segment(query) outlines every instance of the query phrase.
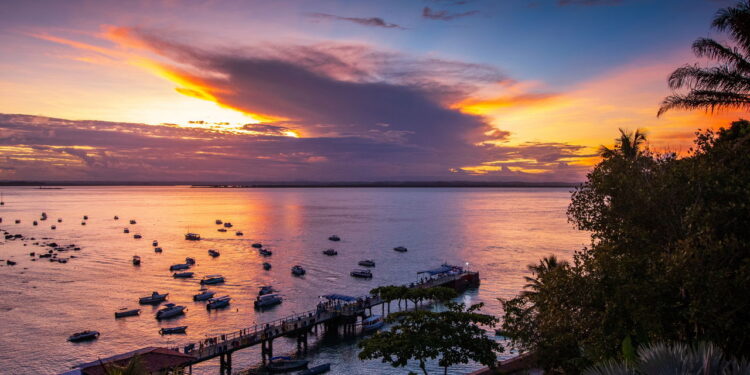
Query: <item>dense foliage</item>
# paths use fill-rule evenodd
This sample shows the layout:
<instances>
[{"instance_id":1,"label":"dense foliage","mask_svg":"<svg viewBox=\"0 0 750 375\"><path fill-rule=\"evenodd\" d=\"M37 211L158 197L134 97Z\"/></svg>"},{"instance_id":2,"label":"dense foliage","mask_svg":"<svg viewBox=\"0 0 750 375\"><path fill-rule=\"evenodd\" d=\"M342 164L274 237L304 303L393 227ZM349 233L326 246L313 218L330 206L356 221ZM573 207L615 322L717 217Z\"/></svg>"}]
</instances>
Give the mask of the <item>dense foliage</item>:
<instances>
[{"instance_id":1,"label":"dense foliage","mask_svg":"<svg viewBox=\"0 0 750 375\"><path fill-rule=\"evenodd\" d=\"M569 220L580 229L591 232L592 240L590 247L577 252L570 263L548 258L531 267L532 275L524 293L504 302L503 330L517 348L537 351L542 367L576 374L592 364L609 358L628 357L635 347L657 341L712 342L732 356L747 357L750 352L750 224L750 122L742 120L733 123L729 129L696 133L695 146L686 157L678 158L673 155L656 155L638 148L643 135L623 133L615 148L602 150L603 160L588 174L586 182L575 190L568 211Z\"/></svg>"}]
</instances>

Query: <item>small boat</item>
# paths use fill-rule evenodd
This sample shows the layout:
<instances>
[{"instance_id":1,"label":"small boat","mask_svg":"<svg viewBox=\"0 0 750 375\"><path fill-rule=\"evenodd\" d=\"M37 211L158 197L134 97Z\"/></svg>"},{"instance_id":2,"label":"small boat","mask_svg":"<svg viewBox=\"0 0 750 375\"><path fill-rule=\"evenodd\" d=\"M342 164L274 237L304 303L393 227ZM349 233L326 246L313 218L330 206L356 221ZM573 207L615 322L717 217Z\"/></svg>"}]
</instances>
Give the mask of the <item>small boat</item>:
<instances>
[{"instance_id":1,"label":"small boat","mask_svg":"<svg viewBox=\"0 0 750 375\"><path fill-rule=\"evenodd\" d=\"M306 270L302 267L300 265L296 265L291 268L291 270L292 274L296 276L301 276L305 274L306 272Z\"/></svg>"},{"instance_id":2,"label":"small boat","mask_svg":"<svg viewBox=\"0 0 750 375\"><path fill-rule=\"evenodd\" d=\"M298 373L297 375L316 375L325 373L329 371L330 371L331 365L330 363L326 363L321 365L320 365L309 368Z\"/></svg>"},{"instance_id":3,"label":"small boat","mask_svg":"<svg viewBox=\"0 0 750 375\"><path fill-rule=\"evenodd\" d=\"M178 306L174 304L170 303L165 305L165 307L156 312L156 319L165 319L184 314L185 306Z\"/></svg>"},{"instance_id":4,"label":"small boat","mask_svg":"<svg viewBox=\"0 0 750 375\"><path fill-rule=\"evenodd\" d=\"M223 228L219 228L218 231L219 232L227 232L227 229Z\"/></svg>"},{"instance_id":5,"label":"small boat","mask_svg":"<svg viewBox=\"0 0 750 375\"><path fill-rule=\"evenodd\" d=\"M261 296L271 294L274 292L273 287L271 286L261 286L258 295Z\"/></svg>"},{"instance_id":6,"label":"small boat","mask_svg":"<svg viewBox=\"0 0 750 375\"><path fill-rule=\"evenodd\" d=\"M272 266L270 263L266 262L265 262L263 264L263 269L265 270L269 270L273 267Z\"/></svg>"},{"instance_id":7,"label":"small boat","mask_svg":"<svg viewBox=\"0 0 750 375\"><path fill-rule=\"evenodd\" d=\"M216 257L220 256L220 253L217 251L213 249L209 249L208 252L208 254L212 257Z\"/></svg>"},{"instance_id":8,"label":"small boat","mask_svg":"<svg viewBox=\"0 0 750 375\"><path fill-rule=\"evenodd\" d=\"M186 257L185 260L185 264L192 265L196 264L195 263L195 259L190 257Z\"/></svg>"},{"instance_id":9,"label":"small boat","mask_svg":"<svg viewBox=\"0 0 750 375\"><path fill-rule=\"evenodd\" d=\"M57 221L59 223L61 223L63 220L60 218L58 218Z\"/></svg>"},{"instance_id":10,"label":"small boat","mask_svg":"<svg viewBox=\"0 0 750 375\"><path fill-rule=\"evenodd\" d=\"M188 240L194 241L199 240L201 239L199 234L195 233L186 233L185 235L185 239Z\"/></svg>"},{"instance_id":11,"label":"small boat","mask_svg":"<svg viewBox=\"0 0 750 375\"><path fill-rule=\"evenodd\" d=\"M160 247L156 247L155 249L154 247L154 251L157 253L160 253L164 250Z\"/></svg>"},{"instance_id":12,"label":"small boat","mask_svg":"<svg viewBox=\"0 0 750 375\"><path fill-rule=\"evenodd\" d=\"M15 224L20 224L21 222L21 220L17 220L19 219L15 220Z\"/></svg>"},{"instance_id":13,"label":"small boat","mask_svg":"<svg viewBox=\"0 0 750 375\"><path fill-rule=\"evenodd\" d=\"M158 242L159 241L155 240L152 242L152 246L156 247L158 246Z\"/></svg>"},{"instance_id":14,"label":"small boat","mask_svg":"<svg viewBox=\"0 0 750 375\"><path fill-rule=\"evenodd\" d=\"M82 220L81 225L85 225L84 226L87 224L85 223L87 222L83 221Z\"/></svg>"},{"instance_id":15,"label":"small boat","mask_svg":"<svg viewBox=\"0 0 750 375\"><path fill-rule=\"evenodd\" d=\"M168 293L160 294L158 292L154 291L151 296L143 297L140 298L139 301L140 304L150 304L159 303L164 301L167 299Z\"/></svg>"},{"instance_id":16,"label":"small boat","mask_svg":"<svg viewBox=\"0 0 750 375\"><path fill-rule=\"evenodd\" d=\"M244 235L242 231L238 231L234 234L236 234L236 236L242 236Z\"/></svg>"},{"instance_id":17,"label":"small boat","mask_svg":"<svg viewBox=\"0 0 750 375\"><path fill-rule=\"evenodd\" d=\"M188 326L178 326L176 327L169 327L161 328L159 332L161 335L172 334L181 334L186 333L186 328L187 330Z\"/></svg>"},{"instance_id":18,"label":"small boat","mask_svg":"<svg viewBox=\"0 0 750 375\"><path fill-rule=\"evenodd\" d=\"M352 271L351 270L350 274L352 277L363 278L371 278L373 277L371 271L367 269L356 269Z\"/></svg>"},{"instance_id":19,"label":"small boat","mask_svg":"<svg viewBox=\"0 0 750 375\"><path fill-rule=\"evenodd\" d=\"M331 241L339 241L341 240L339 236L335 235L331 235L328 239Z\"/></svg>"},{"instance_id":20,"label":"small boat","mask_svg":"<svg viewBox=\"0 0 750 375\"><path fill-rule=\"evenodd\" d=\"M177 272L179 273L174 273L173 276L175 278L191 278L194 276L194 272Z\"/></svg>"},{"instance_id":21,"label":"small boat","mask_svg":"<svg viewBox=\"0 0 750 375\"><path fill-rule=\"evenodd\" d=\"M254 243L251 245L253 248L257 248L259 249L263 247L261 243Z\"/></svg>"},{"instance_id":22,"label":"small boat","mask_svg":"<svg viewBox=\"0 0 750 375\"><path fill-rule=\"evenodd\" d=\"M133 255L132 261L133 265L138 266L141 264L141 260L140 256L136 255L134 257Z\"/></svg>"},{"instance_id":23,"label":"small boat","mask_svg":"<svg viewBox=\"0 0 750 375\"><path fill-rule=\"evenodd\" d=\"M407 248L402 246L399 246L392 249L395 251L400 252L407 252L408 250Z\"/></svg>"},{"instance_id":24,"label":"small boat","mask_svg":"<svg viewBox=\"0 0 750 375\"><path fill-rule=\"evenodd\" d=\"M88 216L86 215L84 215L83 218L83 220L88 220Z\"/></svg>"},{"instance_id":25,"label":"small boat","mask_svg":"<svg viewBox=\"0 0 750 375\"><path fill-rule=\"evenodd\" d=\"M89 331L87 330L70 335L67 340L71 342L79 342L84 341L93 340L98 338L100 334L98 331Z\"/></svg>"},{"instance_id":26,"label":"small boat","mask_svg":"<svg viewBox=\"0 0 750 375\"><path fill-rule=\"evenodd\" d=\"M52 225L51 228L52 230L56 230L56 226L54 225Z\"/></svg>"},{"instance_id":27,"label":"small boat","mask_svg":"<svg viewBox=\"0 0 750 375\"><path fill-rule=\"evenodd\" d=\"M123 233L130 233L129 229L128 228L124 228Z\"/></svg>"},{"instance_id":28,"label":"small boat","mask_svg":"<svg viewBox=\"0 0 750 375\"><path fill-rule=\"evenodd\" d=\"M384 326L384 318L380 315L373 315L369 317L362 320L362 328L363 332L371 332L379 329Z\"/></svg>"},{"instance_id":29,"label":"small boat","mask_svg":"<svg viewBox=\"0 0 750 375\"><path fill-rule=\"evenodd\" d=\"M224 277L220 275L206 275L208 276L204 276L202 280L200 281L201 285L208 285L224 283L225 281Z\"/></svg>"},{"instance_id":30,"label":"small boat","mask_svg":"<svg viewBox=\"0 0 750 375\"><path fill-rule=\"evenodd\" d=\"M132 237L135 239L141 239L142 237L143 236L139 234L136 234Z\"/></svg>"},{"instance_id":31,"label":"small boat","mask_svg":"<svg viewBox=\"0 0 750 375\"><path fill-rule=\"evenodd\" d=\"M122 308L114 313L115 318L119 318L139 315L141 310L139 309L132 309Z\"/></svg>"},{"instance_id":32,"label":"small boat","mask_svg":"<svg viewBox=\"0 0 750 375\"><path fill-rule=\"evenodd\" d=\"M271 256L273 254L272 251L265 249L260 249L259 252L260 255L263 256Z\"/></svg>"},{"instance_id":33,"label":"small boat","mask_svg":"<svg viewBox=\"0 0 750 375\"><path fill-rule=\"evenodd\" d=\"M258 296L254 302L255 308L261 308L273 306L282 303L282 297L277 294L265 294L267 295Z\"/></svg>"},{"instance_id":34,"label":"small boat","mask_svg":"<svg viewBox=\"0 0 750 375\"><path fill-rule=\"evenodd\" d=\"M202 292L193 296L193 300L196 301L203 301L211 299L215 294L215 292L207 290L203 290Z\"/></svg>"},{"instance_id":35,"label":"small boat","mask_svg":"<svg viewBox=\"0 0 750 375\"><path fill-rule=\"evenodd\" d=\"M277 373L288 372L292 371L307 368L309 361L305 360L294 360L289 357L272 357L266 368L272 373Z\"/></svg>"},{"instance_id":36,"label":"small boat","mask_svg":"<svg viewBox=\"0 0 750 375\"><path fill-rule=\"evenodd\" d=\"M227 222L222 225L226 228L231 228L233 225L229 222Z\"/></svg>"},{"instance_id":37,"label":"small boat","mask_svg":"<svg viewBox=\"0 0 750 375\"><path fill-rule=\"evenodd\" d=\"M173 264L175 265L171 265L169 269L170 271L181 270L189 269L191 265L187 264Z\"/></svg>"},{"instance_id":38,"label":"small boat","mask_svg":"<svg viewBox=\"0 0 750 375\"><path fill-rule=\"evenodd\" d=\"M332 248L330 248L328 249L323 251L322 253L328 256L334 256L338 254L336 250Z\"/></svg>"},{"instance_id":39,"label":"small boat","mask_svg":"<svg viewBox=\"0 0 750 375\"><path fill-rule=\"evenodd\" d=\"M218 219L216 221L215 219L215 224L220 225L223 223L222 220Z\"/></svg>"},{"instance_id":40,"label":"small boat","mask_svg":"<svg viewBox=\"0 0 750 375\"><path fill-rule=\"evenodd\" d=\"M114 220L119 220L119 217L118 216L114 216Z\"/></svg>"},{"instance_id":41,"label":"small boat","mask_svg":"<svg viewBox=\"0 0 750 375\"><path fill-rule=\"evenodd\" d=\"M375 262L371 259L366 259L364 260L360 261L359 260L358 265L365 267L375 267Z\"/></svg>"},{"instance_id":42,"label":"small boat","mask_svg":"<svg viewBox=\"0 0 750 375\"><path fill-rule=\"evenodd\" d=\"M38 224L38 223L36 220L32 222L33 227L34 226L37 226Z\"/></svg>"},{"instance_id":43,"label":"small boat","mask_svg":"<svg viewBox=\"0 0 750 375\"><path fill-rule=\"evenodd\" d=\"M228 296L221 296L223 297L214 298L210 299L206 307L209 310L213 309L217 309L229 306L231 298Z\"/></svg>"},{"instance_id":44,"label":"small boat","mask_svg":"<svg viewBox=\"0 0 750 375\"><path fill-rule=\"evenodd\" d=\"M132 225L136 224L136 221L135 220L131 220L128 222Z\"/></svg>"}]
</instances>

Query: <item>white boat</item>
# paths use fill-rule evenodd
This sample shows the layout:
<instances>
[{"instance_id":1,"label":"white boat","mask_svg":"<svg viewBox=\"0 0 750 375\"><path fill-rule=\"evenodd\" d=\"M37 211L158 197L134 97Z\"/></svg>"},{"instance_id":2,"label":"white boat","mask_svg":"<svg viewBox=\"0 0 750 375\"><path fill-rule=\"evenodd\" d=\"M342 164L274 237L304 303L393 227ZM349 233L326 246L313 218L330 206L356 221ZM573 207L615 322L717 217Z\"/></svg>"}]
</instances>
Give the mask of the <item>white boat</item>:
<instances>
[{"instance_id":1,"label":"white boat","mask_svg":"<svg viewBox=\"0 0 750 375\"><path fill-rule=\"evenodd\" d=\"M328 249L323 251L322 253L328 256L334 256L338 254L336 250L332 248L330 248Z\"/></svg>"},{"instance_id":2,"label":"white boat","mask_svg":"<svg viewBox=\"0 0 750 375\"><path fill-rule=\"evenodd\" d=\"M99 337L100 333L97 331L81 331L83 332L78 332L73 334L66 339L71 342L77 342L97 339Z\"/></svg>"},{"instance_id":3,"label":"white boat","mask_svg":"<svg viewBox=\"0 0 750 375\"><path fill-rule=\"evenodd\" d=\"M224 283L225 281L224 277L221 275L206 275L208 276L204 276L202 280L200 281L201 285L207 285Z\"/></svg>"},{"instance_id":4,"label":"white boat","mask_svg":"<svg viewBox=\"0 0 750 375\"><path fill-rule=\"evenodd\" d=\"M185 235L185 239L187 240L196 241L201 239L200 235L196 233L186 233Z\"/></svg>"},{"instance_id":5,"label":"white boat","mask_svg":"<svg viewBox=\"0 0 750 375\"><path fill-rule=\"evenodd\" d=\"M203 301L211 299L215 294L215 292L207 290L205 290L200 293L193 296L193 300L196 301Z\"/></svg>"},{"instance_id":6,"label":"white boat","mask_svg":"<svg viewBox=\"0 0 750 375\"><path fill-rule=\"evenodd\" d=\"M122 308L114 313L115 317L115 318L119 318L139 315L141 310L139 309L132 309Z\"/></svg>"},{"instance_id":7,"label":"white boat","mask_svg":"<svg viewBox=\"0 0 750 375\"><path fill-rule=\"evenodd\" d=\"M282 303L282 297L277 294L265 294L267 295L258 296L254 302L254 306L257 308L261 308L273 306Z\"/></svg>"},{"instance_id":8,"label":"white boat","mask_svg":"<svg viewBox=\"0 0 750 375\"><path fill-rule=\"evenodd\" d=\"M220 254L217 250L211 249L210 250L209 248L208 253L211 257L216 257L220 256Z\"/></svg>"},{"instance_id":9,"label":"white boat","mask_svg":"<svg viewBox=\"0 0 750 375\"><path fill-rule=\"evenodd\" d=\"M369 332L377 330L384 326L384 318L380 315L373 315L369 317L362 320L362 328L363 332Z\"/></svg>"},{"instance_id":10,"label":"white boat","mask_svg":"<svg viewBox=\"0 0 750 375\"><path fill-rule=\"evenodd\" d=\"M185 306L180 306L170 303L165 305L165 307L156 312L156 319L165 319L173 317L184 314Z\"/></svg>"},{"instance_id":11,"label":"white boat","mask_svg":"<svg viewBox=\"0 0 750 375\"><path fill-rule=\"evenodd\" d=\"M373 277L371 271L367 269L356 269L352 271L351 270L350 274L352 277L363 278L371 278Z\"/></svg>"},{"instance_id":12,"label":"white boat","mask_svg":"<svg viewBox=\"0 0 750 375\"><path fill-rule=\"evenodd\" d=\"M179 273L174 273L173 276L175 278L191 278L194 276L194 272L177 272Z\"/></svg>"},{"instance_id":13,"label":"white boat","mask_svg":"<svg viewBox=\"0 0 750 375\"><path fill-rule=\"evenodd\" d=\"M140 304L150 304L159 303L164 301L167 299L168 293L160 294L158 292L154 291L151 296L143 297L140 298L139 301Z\"/></svg>"},{"instance_id":14,"label":"white boat","mask_svg":"<svg viewBox=\"0 0 750 375\"><path fill-rule=\"evenodd\" d=\"M407 248L402 246L397 246L399 247L396 247L392 250L399 252L407 252L408 250Z\"/></svg>"},{"instance_id":15,"label":"white boat","mask_svg":"<svg viewBox=\"0 0 750 375\"><path fill-rule=\"evenodd\" d=\"M219 297L210 299L208 305L207 303L207 308L208 310L213 309L217 309L229 306L231 298L228 296L221 296L223 297Z\"/></svg>"},{"instance_id":16,"label":"white boat","mask_svg":"<svg viewBox=\"0 0 750 375\"><path fill-rule=\"evenodd\" d=\"M359 260L358 265L365 267L375 267L375 263L373 260L369 259L365 259L365 260L360 261Z\"/></svg>"},{"instance_id":17,"label":"white boat","mask_svg":"<svg viewBox=\"0 0 750 375\"><path fill-rule=\"evenodd\" d=\"M170 271L181 270L189 269L191 265L187 264L173 264L175 265L171 265L169 269Z\"/></svg>"},{"instance_id":18,"label":"white boat","mask_svg":"<svg viewBox=\"0 0 750 375\"><path fill-rule=\"evenodd\" d=\"M306 272L306 270L302 267L300 265L296 265L291 268L291 270L292 274L296 276L301 276L305 274Z\"/></svg>"}]
</instances>

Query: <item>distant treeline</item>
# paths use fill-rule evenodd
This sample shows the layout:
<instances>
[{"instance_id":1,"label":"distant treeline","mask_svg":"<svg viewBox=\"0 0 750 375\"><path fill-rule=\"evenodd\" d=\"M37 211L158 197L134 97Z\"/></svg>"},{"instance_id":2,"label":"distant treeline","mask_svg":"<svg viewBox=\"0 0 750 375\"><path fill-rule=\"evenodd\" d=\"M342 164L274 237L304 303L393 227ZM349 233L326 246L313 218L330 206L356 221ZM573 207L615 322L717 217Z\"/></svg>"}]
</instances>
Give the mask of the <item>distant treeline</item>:
<instances>
[{"instance_id":1,"label":"distant treeline","mask_svg":"<svg viewBox=\"0 0 750 375\"><path fill-rule=\"evenodd\" d=\"M436 188L447 187L480 188L492 187L509 188L571 188L578 185L573 182L522 182L518 181L502 182L446 181L393 181L371 182L308 182L304 181L296 182L243 182L217 183L177 181L173 182L151 182L135 181L131 182L111 181L0 181L0 186L27 186L38 187L61 186L183 186L187 185L196 188L372 188L376 187L383 188Z\"/></svg>"}]
</instances>

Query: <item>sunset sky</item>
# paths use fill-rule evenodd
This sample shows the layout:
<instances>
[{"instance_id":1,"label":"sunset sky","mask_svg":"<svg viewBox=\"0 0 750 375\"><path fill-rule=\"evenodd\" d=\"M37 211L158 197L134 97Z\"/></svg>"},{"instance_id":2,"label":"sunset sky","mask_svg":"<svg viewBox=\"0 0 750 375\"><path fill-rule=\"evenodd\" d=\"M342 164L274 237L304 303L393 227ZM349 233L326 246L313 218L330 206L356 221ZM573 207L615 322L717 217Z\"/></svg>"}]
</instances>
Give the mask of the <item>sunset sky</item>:
<instances>
[{"instance_id":1,"label":"sunset sky","mask_svg":"<svg viewBox=\"0 0 750 375\"><path fill-rule=\"evenodd\" d=\"M707 36L724 41L726 37L709 29L714 12L734 1L706 0L410 0L379 1L224 0L100 1L5 1L0 12L0 180L169 181L381 181L390 180L579 181L597 160L596 147L612 143L618 128L647 130L652 150L687 152L696 129L722 126L742 115L738 113L669 112L660 118L655 116L661 99L671 93L665 82L669 72L686 63L708 64L694 59L690 47L694 39Z\"/></svg>"}]
</instances>

